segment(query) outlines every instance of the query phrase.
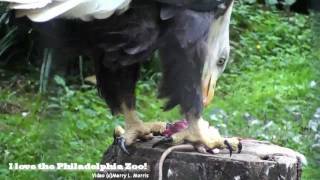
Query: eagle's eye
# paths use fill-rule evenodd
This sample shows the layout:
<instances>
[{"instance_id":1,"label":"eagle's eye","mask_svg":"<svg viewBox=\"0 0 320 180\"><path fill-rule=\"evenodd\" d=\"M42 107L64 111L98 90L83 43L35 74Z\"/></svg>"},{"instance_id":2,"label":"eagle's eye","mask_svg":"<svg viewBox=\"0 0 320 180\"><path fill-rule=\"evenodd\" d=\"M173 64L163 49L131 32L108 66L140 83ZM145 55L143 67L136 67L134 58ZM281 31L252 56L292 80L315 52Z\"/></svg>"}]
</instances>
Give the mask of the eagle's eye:
<instances>
[{"instance_id":1,"label":"eagle's eye","mask_svg":"<svg viewBox=\"0 0 320 180\"><path fill-rule=\"evenodd\" d=\"M223 67L226 62L226 57L220 57L217 63L217 66L222 67Z\"/></svg>"}]
</instances>

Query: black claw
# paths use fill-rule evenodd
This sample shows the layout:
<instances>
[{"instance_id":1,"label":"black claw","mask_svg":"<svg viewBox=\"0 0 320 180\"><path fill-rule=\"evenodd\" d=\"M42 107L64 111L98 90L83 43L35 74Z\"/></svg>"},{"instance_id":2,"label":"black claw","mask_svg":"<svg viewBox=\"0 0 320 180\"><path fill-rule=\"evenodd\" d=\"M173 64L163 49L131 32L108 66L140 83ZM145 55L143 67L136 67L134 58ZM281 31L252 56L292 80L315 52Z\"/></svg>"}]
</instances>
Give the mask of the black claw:
<instances>
[{"instance_id":1,"label":"black claw","mask_svg":"<svg viewBox=\"0 0 320 180\"><path fill-rule=\"evenodd\" d=\"M242 144L243 143L239 142L238 147L238 153L241 153L242 149Z\"/></svg>"},{"instance_id":2,"label":"black claw","mask_svg":"<svg viewBox=\"0 0 320 180\"><path fill-rule=\"evenodd\" d=\"M228 151L229 149L230 157L232 156L233 149L230 143L226 140L224 142L225 146L226 144Z\"/></svg>"},{"instance_id":3,"label":"black claw","mask_svg":"<svg viewBox=\"0 0 320 180\"><path fill-rule=\"evenodd\" d=\"M158 143L153 144L152 148L155 148L157 146L168 143L172 143L173 142L173 138L171 137L164 137L164 138L157 142Z\"/></svg>"},{"instance_id":4,"label":"black claw","mask_svg":"<svg viewBox=\"0 0 320 180\"><path fill-rule=\"evenodd\" d=\"M130 154L127 149L125 143L125 139L122 137L117 137L117 141L116 139L118 145L122 151L123 152L128 155L130 155Z\"/></svg>"}]
</instances>

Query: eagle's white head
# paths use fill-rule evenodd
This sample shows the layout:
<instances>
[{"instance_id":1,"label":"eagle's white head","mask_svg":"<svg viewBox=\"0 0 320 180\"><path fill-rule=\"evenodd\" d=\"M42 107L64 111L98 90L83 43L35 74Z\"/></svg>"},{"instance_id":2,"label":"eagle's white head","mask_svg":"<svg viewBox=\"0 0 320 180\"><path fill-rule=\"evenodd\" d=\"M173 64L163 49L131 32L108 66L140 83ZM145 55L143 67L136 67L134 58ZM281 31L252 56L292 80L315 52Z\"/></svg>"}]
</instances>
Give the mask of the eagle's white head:
<instances>
[{"instance_id":1,"label":"eagle's white head","mask_svg":"<svg viewBox=\"0 0 320 180\"><path fill-rule=\"evenodd\" d=\"M230 49L229 34L229 30L230 20L232 12L233 2L227 7L220 7L223 8L227 8L225 13L215 18L210 28L210 29L207 41L208 48L204 66L202 78L203 94L203 100L205 105L209 104L212 99L213 99L214 95L214 91L216 84L217 80L224 70L228 61L229 57Z\"/></svg>"}]
</instances>

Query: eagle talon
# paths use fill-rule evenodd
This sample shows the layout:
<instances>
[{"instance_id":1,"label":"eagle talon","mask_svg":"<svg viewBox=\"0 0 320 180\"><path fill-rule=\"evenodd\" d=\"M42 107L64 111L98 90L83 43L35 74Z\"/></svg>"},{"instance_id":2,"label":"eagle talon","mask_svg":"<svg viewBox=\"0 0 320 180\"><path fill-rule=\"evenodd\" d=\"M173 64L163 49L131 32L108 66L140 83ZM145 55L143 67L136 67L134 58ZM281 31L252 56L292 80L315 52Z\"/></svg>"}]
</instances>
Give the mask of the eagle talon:
<instances>
[{"instance_id":1,"label":"eagle talon","mask_svg":"<svg viewBox=\"0 0 320 180\"><path fill-rule=\"evenodd\" d=\"M227 146L225 147L229 150L230 158L232 155L233 149L230 143L226 140L225 139L224 144Z\"/></svg>"},{"instance_id":2,"label":"eagle talon","mask_svg":"<svg viewBox=\"0 0 320 180\"><path fill-rule=\"evenodd\" d=\"M238 147L238 153L241 153L242 149L242 144L243 143L239 142Z\"/></svg>"},{"instance_id":3,"label":"eagle talon","mask_svg":"<svg viewBox=\"0 0 320 180\"><path fill-rule=\"evenodd\" d=\"M130 154L127 149L125 143L125 138L123 137L117 137L116 142L117 140L117 145L120 147L121 151L128 155L130 155Z\"/></svg>"},{"instance_id":4,"label":"eagle talon","mask_svg":"<svg viewBox=\"0 0 320 180\"><path fill-rule=\"evenodd\" d=\"M152 148L154 148L158 146L163 144L172 143L173 142L173 138L171 137L164 137L164 138L154 144L153 144Z\"/></svg>"}]
</instances>

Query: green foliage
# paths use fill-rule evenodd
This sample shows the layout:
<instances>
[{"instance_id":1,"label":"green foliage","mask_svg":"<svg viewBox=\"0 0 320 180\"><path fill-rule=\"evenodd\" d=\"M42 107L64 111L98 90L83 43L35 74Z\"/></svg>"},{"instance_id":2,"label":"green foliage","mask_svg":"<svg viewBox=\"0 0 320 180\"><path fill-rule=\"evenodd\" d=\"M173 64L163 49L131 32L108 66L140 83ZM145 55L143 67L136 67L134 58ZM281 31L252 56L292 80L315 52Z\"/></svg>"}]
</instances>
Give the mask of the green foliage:
<instances>
[{"instance_id":1,"label":"green foliage","mask_svg":"<svg viewBox=\"0 0 320 180\"><path fill-rule=\"evenodd\" d=\"M7 3L0 2L0 66L2 67L6 66L11 63L12 64L16 63L23 67L26 64L31 63L29 62L31 55L32 45L33 41L29 39L30 34L28 31L31 29L16 28L18 27L14 26L12 22L10 22L10 17L11 13L7 12ZM17 59L21 60L19 61L15 60ZM23 62L24 63L19 63L19 62Z\"/></svg>"},{"instance_id":2,"label":"green foliage","mask_svg":"<svg viewBox=\"0 0 320 180\"><path fill-rule=\"evenodd\" d=\"M7 7L7 3L1 2L0 3L0 14L4 13L5 12Z\"/></svg>"},{"instance_id":3,"label":"green foliage","mask_svg":"<svg viewBox=\"0 0 320 180\"><path fill-rule=\"evenodd\" d=\"M270 5L274 5L279 3L279 1L277 0L265 0L266 4ZM285 0L280 2L285 5L289 5L293 4L296 0Z\"/></svg>"},{"instance_id":4,"label":"green foliage","mask_svg":"<svg viewBox=\"0 0 320 180\"><path fill-rule=\"evenodd\" d=\"M298 15L287 16L276 11L265 11L261 9L237 3L233 14L232 27L233 52L232 61L219 81L214 101L206 110L204 116L226 136L240 136L267 140L299 151L307 156L310 164L304 170L303 178L307 180L320 179L319 169L316 161L320 156L313 147L319 129L308 126L313 115L320 106L320 84L318 72L319 59L314 57L311 46L312 36L311 25L309 17ZM5 108L4 114L0 114L0 179L91 179L91 172L48 172L8 171L8 162L16 162L28 164L34 164L42 162L51 163L61 162L94 163L99 162L103 153L112 142L112 133L115 125L123 125L123 117L111 115L105 104L98 96L94 87L78 89L72 88L63 77L55 76L53 81L58 87L55 96L36 95L37 89L36 83L25 80L21 82L27 84L4 85L4 80L0 85L0 110ZM137 105L140 117L145 121L152 121L156 120L171 121L181 119L178 109L168 112L162 112L163 101L157 100L155 90L161 74L144 70L143 80L138 83L137 94ZM7 78L6 72L0 69L1 78L3 73ZM25 88L31 86L35 88Z\"/></svg>"},{"instance_id":5,"label":"green foliage","mask_svg":"<svg viewBox=\"0 0 320 180\"><path fill-rule=\"evenodd\" d=\"M314 46L313 49L315 52L316 57L319 59L320 59L320 35L319 37L320 31L320 13L318 12L314 12L314 14L313 12L311 16L312 18L312 22L313 38L313 42Z\"/></svg>"},{"instance_id":6,"label":"green foliage","mask_svg":"<svg viewBox=\"0 0 320 180\"><path fill-rule=\"evenodd\" d=\"M41 68L40 77L40 85L39 92L42 93L46 93L47 91L49 76L52 62L53 56L53 50L51 49L46 48L45 50L44 48L44 52L43 59Z\"/></svg>"},{"instance_id":7,"label":"green foliage","mask_svg":"<svg viewBox=\"0 0 320 180\"><path fill-rule=\"evenodd\" d=\"M296 0L281 0L283 1L275 0L241 0L241 1L252 4L255 3L263 1L266 5L273 6L280 3L286 6L289 6L296 2Z\"/></svg>"},{"instance_id":8,"label":"green foliage","mask_svg":"<svg viewBox=\"0 0 320 180\"><path fill-rule=\"evenodd\" d=\"M2 58L2 60L0 60L0 65L3 64L4 64L9 61L9 59L15 54L8 54L10 48L17 42L16 37L17 28L8 26L8 14L6 13L2 13L4 14L0 14L0 58Z\"/></svg>"}]
</instances>

